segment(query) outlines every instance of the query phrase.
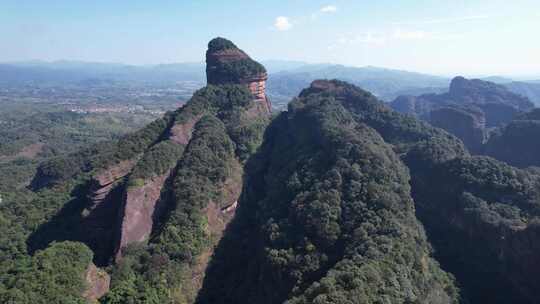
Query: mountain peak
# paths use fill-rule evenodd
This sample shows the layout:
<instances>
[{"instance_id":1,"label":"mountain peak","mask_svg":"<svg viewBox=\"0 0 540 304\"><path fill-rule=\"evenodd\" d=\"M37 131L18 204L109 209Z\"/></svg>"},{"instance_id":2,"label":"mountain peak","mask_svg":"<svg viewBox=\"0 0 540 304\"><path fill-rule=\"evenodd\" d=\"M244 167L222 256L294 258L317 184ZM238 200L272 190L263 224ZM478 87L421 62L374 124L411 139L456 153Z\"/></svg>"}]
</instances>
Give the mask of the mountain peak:
<instances>
[{"instance_id":1,"label":"mountain peak","mask_svg":"<svg viewBox=\"0 0 540 304\"><path fill-rule=\"evenodd\" d=\"M247 85L256 100L264 103L269 113L271 112L271 106L270 102L266 96L266 81L268 77L265 67L261 64L254 60L232 42L224 38L219 37L211 40L208 45L208 49L206 53L206 63L207 83L210 85L224 85L228 84Z\"/></svg>"},{"instance_id":2,"label":"mountain peak","mask_svg":"<svg viewBox=\"0 0 540 304\"><path fill-rule=\"evenodd\" d=\"M240 49L232 42L224 38L215 38L209 42L206 57L207 68L206 68L208 84L218 85L225 84L246 84L258 79L267 80L267 75L266 70L263 65L252 59L245 52Z\"/></svg>"},{"instance_id":3,"label":"mountain peak","mask_svg":"<svg viewBox=\"0 0 540 304\"><path fill-rule=\"evenodd\" d=\"M216 37L209 42L208 46L208 50L213 52L217 51L221 51L231 49L238 49L238 47L231 41L227 39L220 37Z\"/></svg>"}]
</instances>

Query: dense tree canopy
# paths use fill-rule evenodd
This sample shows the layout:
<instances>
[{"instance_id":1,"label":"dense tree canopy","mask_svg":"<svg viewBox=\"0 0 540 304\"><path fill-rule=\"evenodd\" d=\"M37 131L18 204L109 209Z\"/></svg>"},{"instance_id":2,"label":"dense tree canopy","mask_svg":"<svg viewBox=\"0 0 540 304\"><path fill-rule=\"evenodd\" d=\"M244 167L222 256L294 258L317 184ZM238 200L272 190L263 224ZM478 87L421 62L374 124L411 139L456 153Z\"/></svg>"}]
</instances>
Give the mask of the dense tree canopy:
<instances>
[{"instance_id":1,"label":"dense tree canopy","mask_svg":"<svg viewBox=\"0 0 540 304\"><path fill-rule=\"evenodd\" d=\"M248 164L248 177L237 215L217 249L198 301L202 303L376 303L383 301L390 303L452 303L458 300L457 290L450 276L441 270L429 256L430 252L423 231L414 218L414 209L408 186L408 173L393 151L374 130L363 124L357 124L352 116L333 95L326 92L305 92L290 105L289 112L280 115L267 130L261 151Z\"/></svg>"}]
</instances>

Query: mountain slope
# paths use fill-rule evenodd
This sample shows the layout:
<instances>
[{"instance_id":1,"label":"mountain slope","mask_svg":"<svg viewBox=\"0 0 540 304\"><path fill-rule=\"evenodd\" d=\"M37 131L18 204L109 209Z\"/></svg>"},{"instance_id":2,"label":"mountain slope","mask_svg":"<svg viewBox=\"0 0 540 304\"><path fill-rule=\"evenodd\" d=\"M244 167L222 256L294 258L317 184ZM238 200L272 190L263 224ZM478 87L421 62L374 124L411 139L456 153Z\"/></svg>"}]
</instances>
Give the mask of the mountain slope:
<instances>
[{"instance_id":1,"label":"mountain slope","mask_svg":"<svg viewBox=\"0 0 540 304\"><path fill-rule=\"evenodd\" d=\"M363 124L356 123L351 115L332 95L317 91L317 82L305 91L290 106L288 112L280 115L267 130L261 151L252 159L238 213L217 250L197 303L375 303L384 299L390 303L453 303L457 301L457 292L452 280L430 257L430 251L421 227L416 220L408 182L408 173L396 154L373 129Z\"/></svg>"},{"instance_id":2,"label":"mountain slope","mask_svg":"<svg viewBox=\"0 0 540 304\"><path fill-rule=\"evenodd\" d=\"M75 241L83 243L92 250L94 262L99 266L111 266L111 289L101 301L107 303L150 301L171 302L190 302L195 296L202 280L207 261L226 224L234 214L237 199L241 189L244 162L257 148L262 138L262 133L270 117L270 103L264 92L265 69L230 42L220 37L209 42L208 59L210 85L196 92L187 104L144 128L117 141L105 142L67 156L54 159L41 165L32 183L33 190L44 200L49 195L54 204L43 205L32 201L36 206L35 214L39 216L39 226L31 227L16 240L2 238L2 246L8 248L27 237L25 245L31 254L52 248L54 242ZM19 265L10 263L1 276L0 299L7 301L20 285L14 284L13 273L17 273ZM90 287L101 291L97 297L94 292L82 292L73 300L94 299L104 294L96 285ZM94 266L88 275L91 279L99 272ZM7 257L16 258L17 251L7 253ZM242 56L241 63L237 59L230 54ZM59 292L68 286L59 285ZM18 200L19 208L25 204ZM227 46L224 54L222 45Z\"/></svg>"},{"instance_id":3,"label":"mountain slope","mask_svg":"<svg viewBox=\"0 0 540 304\"><path fill-rule=\"evenodd\" d=\"M315 64L295 69L272 74L269 80L268 87L270 96L279 102L281 107L285 108L286 103L292 98L298 94L313 81L317 79L337 79L350 82L368 90L386 100L392 100L404 92L437 92L449 84L449 79L435 76L411 72L372 67L349 67L340 65L324 64Z\"/></svg>"},{"instance_id":4,"label":"mountain slope","mask_svg":"<svg viewBox=\"0 0 540 304\"><path fill-rule=\"evenodd\" d=\"M430 241L435 249L437 259L443 268L455 275L463 297L473 303L487 301L493 303L534 303L539 297L539 286L534 278L539 275L538 268L530 266L537 263L536 253L540 250L535 243L527 240L537 239L540 199L539 187L540 177L537 172L520 170L487 157L470 157L459 141L441 130L389 110L372 98L360 98L349 95L339 87L333 92L353 114L356 120L376 129L386 142L392 144L411 173L411 193L414 200L419 220L424 224Z\"/></svg>"},{"instance_id":5,"label":"mountain slope","mask_svg":"<svg viewBox=\"0 0 540 304\"><path fill-rule=\"evenodd\" d=\"M438 303L457 301L468 303L535 303L539 296L537 256L540 249L537 245L540 198L540 176L536 171L516 169L490 158L470 156L460 141L442 130L390 110L370 94L348 84L337 81L316 81L291 104L288 112L281 114L268 129L260 152L253 157L236 217L219 245L197 303L312 303L375 303L383 299L391 303L417 302ZM435 257L443 269L453 274L461 291L459 296L447 275L425 256L427 246L415 218L415 214L425 227L428 237L435 250ZM403 276L390 284L397 268Z\"/></svg>"}]
</instances>

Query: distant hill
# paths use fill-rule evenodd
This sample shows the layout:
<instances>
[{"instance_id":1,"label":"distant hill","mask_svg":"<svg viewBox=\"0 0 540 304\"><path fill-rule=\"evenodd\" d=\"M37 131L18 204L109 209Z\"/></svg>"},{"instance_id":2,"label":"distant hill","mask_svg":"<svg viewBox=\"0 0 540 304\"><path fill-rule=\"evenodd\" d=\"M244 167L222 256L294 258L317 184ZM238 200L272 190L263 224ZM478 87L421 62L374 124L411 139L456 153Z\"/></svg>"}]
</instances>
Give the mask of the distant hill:
<instances>
[{"instance_id":1,"label":"distant hill","mask_svg":"<svg viewBox=\"0 0 540 304\"><path fill-rule=\"evenodd\" d=\"M313 81L317 79L338 79L353 83L371 92L383 100L388 102L401 95L412 95L416 96L431 93L445 93L450 82L450 78L412 72L374 67L355 67L331 64L311 64L300 61L274 60L262 61L269 74L267 93L273 101L276 108L285 108L289 101ZM67 84L74 85L89 86L127 83L131 85L145 84L156 85L168 85L178 82L188 81L197 83L202 87L205 83L205 66L203 62L179 63L141 66L128 65L116 63L83 62L77 61L56 61L52 62L36 61L0 64L0 85L21 85L62 86ZM516 82L509 78L497 76L490 76L481 79L503 85L512 91L527 97L537 105L540 105L540 81Z\"/></svg>"},{"instance_id":2,"label":"distant hill","mask_svg":"<svg viewBox=\"0 0 540 304\"><path fill-rule=\"evenodd\" d=\"M448 85L451 79L441 77L411 72L373 67L350 67L341 65L321 64L316 65L309 65L296 69L270 75L268 86L269 94L275 101L275 103L282 103L289 100L316 79L338 79L353 83L371 92L382 99L387 101L391 100L407 90L414 90L422 93L435 92L439 92Z\"/></svg>"},{"instance_id":3,"label":"distant hill","mask_svg":"<svg viewBox=\"0 0 540 304\"><path fill-rule=\"evenodd\" d=\"M15 85L30 84L49 85L53 86L58 85L84 83L90 80L105 80L111 82L151 83L160 84L173 83L177 81L190 81L205 82L204 65L201 63L189 63L167 64L152 66L135 66L118 64L73 62L59 61L61 62L43 63L39 62L7 64L0 64L0 85Z\"/></svg>"}]
</instances>

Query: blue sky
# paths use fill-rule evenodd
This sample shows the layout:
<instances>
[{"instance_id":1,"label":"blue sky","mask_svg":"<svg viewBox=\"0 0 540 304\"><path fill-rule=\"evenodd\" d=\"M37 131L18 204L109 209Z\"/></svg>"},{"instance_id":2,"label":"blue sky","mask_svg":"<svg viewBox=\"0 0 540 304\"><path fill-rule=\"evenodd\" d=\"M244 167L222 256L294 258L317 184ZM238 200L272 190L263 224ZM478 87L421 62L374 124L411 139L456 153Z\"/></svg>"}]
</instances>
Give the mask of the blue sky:
<instances>
[{"instance_id":1,"label":"blue sky","mask_svg":"<svg viewBox=\"0 0 540 304\"><path fill-rule=\"evenodd\" d=\"M316 0L262 1L199 1L80 0L0 0L0 62L34 60L75 60L148 64L195 61L203 61L207 41L220 35L232 40L256 59L280 59L337 63L356 66L370 65L449 75L459 74L540 75L540 0L392 0L320 1Z\"/></svg>"}]
</instances>

